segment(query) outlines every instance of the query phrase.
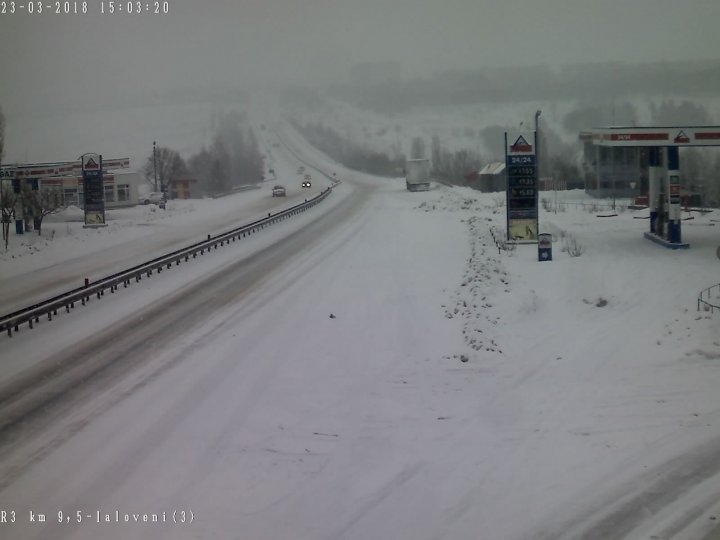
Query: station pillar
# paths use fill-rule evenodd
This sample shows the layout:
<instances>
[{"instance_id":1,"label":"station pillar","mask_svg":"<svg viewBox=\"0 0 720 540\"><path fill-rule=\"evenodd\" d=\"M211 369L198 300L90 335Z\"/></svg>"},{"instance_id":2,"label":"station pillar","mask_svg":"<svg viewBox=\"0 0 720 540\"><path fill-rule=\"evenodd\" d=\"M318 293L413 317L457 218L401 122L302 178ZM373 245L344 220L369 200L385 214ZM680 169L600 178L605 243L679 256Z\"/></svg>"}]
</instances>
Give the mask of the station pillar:
<instances>
[{"instance_id":1,"label":"station pillar","mask_svg":"<svg viewBox=\"0 0 720 540\"><path fill-rule=\"evenodd\" d=\"M667 187L666 191L668 199L668 206L667 217L668 221L667 230L667 239L670 243L677 244L681 243L681 208L680 185L679 158L679 149L676 145L672 147L667 147Z\"/></svg>"},{"instance_id":2,"label":"station pillar","mask_svg":"<svg viewBox=\"0 0 720 540\"><path fill-rule=\"evenodd\" d=\"M649 165L648 180L648 202L650 213L650 234L658 234L658 214L662 214L662 203L660 195L664 173L662 148L658 147L650 147L648 154Z\"/></svg>"}]
</instances>

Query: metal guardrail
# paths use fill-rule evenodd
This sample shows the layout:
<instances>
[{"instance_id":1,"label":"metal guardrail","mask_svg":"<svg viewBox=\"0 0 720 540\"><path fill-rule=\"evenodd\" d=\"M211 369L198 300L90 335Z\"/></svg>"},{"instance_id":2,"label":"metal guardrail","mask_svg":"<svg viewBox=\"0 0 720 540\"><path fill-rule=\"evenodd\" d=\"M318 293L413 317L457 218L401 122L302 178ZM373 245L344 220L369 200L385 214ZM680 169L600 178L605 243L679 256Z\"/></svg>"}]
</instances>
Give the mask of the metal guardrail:
<instances>
[{"instance_id":1,"label":"metal guardrail","mask_svg":"<svg viewBox=\"0 0 720 540\"><path fill-rule=\"evenodd\" d=\"M706 311L708 310L714 313L714 309L720 309L720 283L712 286L701 291L698 297L698 311L700 311L702 305L704 305ZM713 290L717 290L716 296L713 299L712 294Z\"/></svg>"},{"instance_id":2,"label":"metal guardrail","mask_svg":"<svg viewBox=\"0 0 720 540\"><path fill-rule=\"evenodd\" d=\"M126 288L132 280L139 282L143 276L151 276L155 271L160 272L165 268L169 269L174 265L178 266L182 260L187 261L212 250L250 235L268 226L305 211L325 199L333 189L328 187L315 197L304 202L274 214L270 213L267 217L213 237L208 234L208 239L191 245L95 281L84 287L79 287L0 317L0 333L5 331L10 338L14 330L18 332L21 325L27 323L29 328L40 322L40 317L46 317L50 321L63 307L67 313L78 303L85 305L93 295L100 299L108 289L112 294L122 285Z\"/></svg>"}]
</instances>

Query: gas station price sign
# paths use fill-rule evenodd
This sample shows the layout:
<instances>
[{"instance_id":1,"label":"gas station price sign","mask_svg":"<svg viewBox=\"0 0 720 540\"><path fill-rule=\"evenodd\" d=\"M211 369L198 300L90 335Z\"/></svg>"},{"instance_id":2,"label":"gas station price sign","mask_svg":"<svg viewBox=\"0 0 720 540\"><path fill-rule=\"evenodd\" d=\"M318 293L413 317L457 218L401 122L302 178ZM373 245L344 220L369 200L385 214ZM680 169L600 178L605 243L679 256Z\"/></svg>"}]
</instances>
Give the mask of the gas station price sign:
<instances>
[{"instance_id":1,"label":"gas station price sign","mask_svg":"<svg viewBox=\"0 0 720 540\"><path fill-rule=\"evenodd\" d=\"M535 150L535 132L528 133L505 133L507 189L507 230L508 240L517 241L533 242L537 241L538 226L538 216L537 171Z\"/></svg>"}]
</instances>

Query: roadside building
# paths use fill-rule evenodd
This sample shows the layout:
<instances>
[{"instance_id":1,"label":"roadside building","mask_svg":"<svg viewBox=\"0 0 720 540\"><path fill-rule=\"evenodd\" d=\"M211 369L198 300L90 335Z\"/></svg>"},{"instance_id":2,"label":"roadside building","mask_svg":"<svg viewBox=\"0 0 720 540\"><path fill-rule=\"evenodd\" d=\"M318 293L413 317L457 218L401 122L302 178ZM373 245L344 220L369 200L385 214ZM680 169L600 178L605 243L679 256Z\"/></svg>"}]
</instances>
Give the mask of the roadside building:
<instances>
[{"instance_id":1,"label":"roadside building","mask_svg":"<svg viewBox=\"0 0 720 540\"><path fill-rule=\"evenodd\" d=\"M478 173L477 189L484 192L498 192L506 190L506 177L505 173L506 165L502 162L493 162L484 166Z\"/></svg>"},{"instance_id":2,"label":"roadside building","mask_svg":"<svg viewBox=\"0 0 720 540\"><path fill-rule=\"evenodd\" d=\"M198 180L194 178L184 178L180 179L169 180L168 193L169 199L187 199L195 197L195 198L199 197L199 193L194 192L192 188L193 184L197 184ZM195 191L197 191L196 187Z\"/></svg>"}]
</instances>

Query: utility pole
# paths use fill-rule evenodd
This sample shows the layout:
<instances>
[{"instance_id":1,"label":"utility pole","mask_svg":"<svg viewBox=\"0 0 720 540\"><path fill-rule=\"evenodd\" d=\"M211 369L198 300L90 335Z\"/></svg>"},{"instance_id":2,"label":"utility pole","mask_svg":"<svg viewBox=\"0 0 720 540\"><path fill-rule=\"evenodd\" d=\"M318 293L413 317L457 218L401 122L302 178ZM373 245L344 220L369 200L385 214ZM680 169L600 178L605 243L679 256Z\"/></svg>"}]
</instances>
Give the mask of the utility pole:
<instances>
[{"instance_id":1,"label":"utility pole","mask_svg":"<svg viewBox=\"0 0 720 540\"><path fill-rule=\"evenodd\" d=\"M543 111L537 110L534 116L535 124L535 139L536 169L539 178L540 175L540 145L539 122L538 120Z\"/></svg>"},{"instance_id":2,"label":"utility pole","mask_svg":"<svg viewBox=\"0 0 720 540\"><path fill-rule=\"evenodd\" d=\"M154 179L154 191L156 192L158 191L157 176L156 155L156 143L157 142L153 141L153 157Z\"/></svg>"}]
</instances>

